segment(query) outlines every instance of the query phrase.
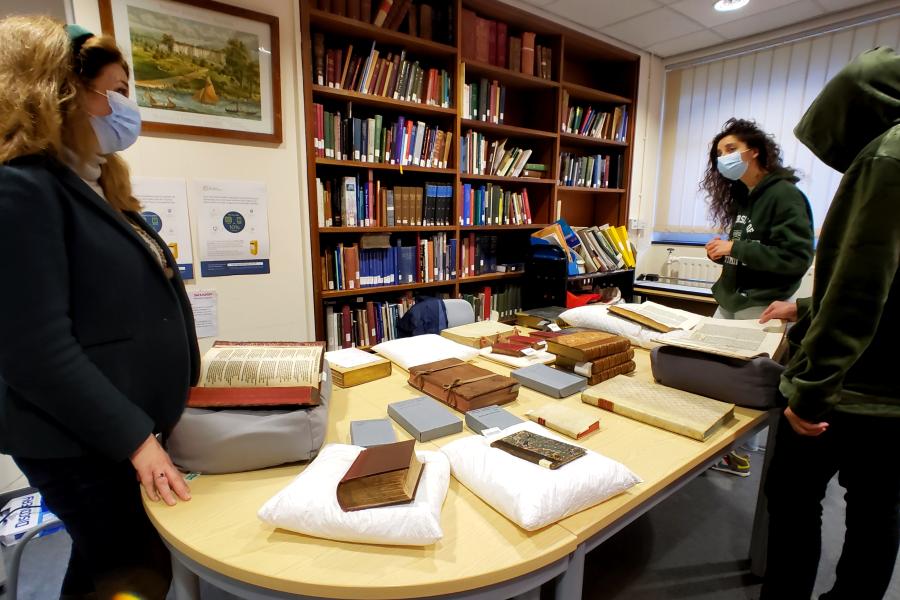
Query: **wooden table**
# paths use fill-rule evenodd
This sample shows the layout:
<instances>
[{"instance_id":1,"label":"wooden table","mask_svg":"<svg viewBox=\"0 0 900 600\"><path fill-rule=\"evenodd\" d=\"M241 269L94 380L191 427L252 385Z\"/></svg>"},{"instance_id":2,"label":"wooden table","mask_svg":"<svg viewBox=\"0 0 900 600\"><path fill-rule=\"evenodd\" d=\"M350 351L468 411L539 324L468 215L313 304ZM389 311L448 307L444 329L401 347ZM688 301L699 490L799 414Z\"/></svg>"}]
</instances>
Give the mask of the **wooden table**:
<instances>
[{"instance_id":1,"label":"wooden table","mask_svg":"<svg viewBox=\"0 0 900 600\"><path fill-rule=\"evenodd\" d=\"M585 553L661 501L716 461L722 454L766 425L766 412L737 408L733 419L703 443L582 404L579 393L558 401L523 387L516 402L504 406L516 415L549 402L560 402L600 416L601 429L578 443L627 465L645 481L626 493L533 533L522 530L452 478L440 519L445 538L432 546L421 548L346 543L315 538L270 527L257 519L257 510L305 468L302 464L229 475L202 475L190 482L193 500L170 508L160 503L145 502L149 516L173 552L174 588L178 600L199 598L198 577L243 598L320 598L373 599L415 597L503 599L515 596L534 597L542 584L555 579L556 598L580 598ZM386 416L387 403L422 395L406 383L407 373L395 366L392 376L349 389L334 388L325 442L349 443L349 421ZM472 432L465 428L462 433L418 445L430 451ZM638 377L649 377L649 353L637 350ZM477 364L506 375L507 368L478 357ZM410 439L406 431L394 424L399 439Z\"/></svg>"}]
</instances>

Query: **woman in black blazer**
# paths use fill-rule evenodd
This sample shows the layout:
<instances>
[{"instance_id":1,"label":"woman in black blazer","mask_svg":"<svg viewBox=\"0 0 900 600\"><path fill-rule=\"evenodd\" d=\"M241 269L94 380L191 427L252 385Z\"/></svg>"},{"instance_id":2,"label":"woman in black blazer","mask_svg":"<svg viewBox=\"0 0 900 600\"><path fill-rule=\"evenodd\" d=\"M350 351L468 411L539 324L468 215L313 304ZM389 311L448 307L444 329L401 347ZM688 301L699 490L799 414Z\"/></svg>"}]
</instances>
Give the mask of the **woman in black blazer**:
<instances>
[{"instance_id":1,"label":"woman in black blazer","mask_svg":"<svg viewBox=\"0 0 900 600\"><path fill-rule=\"evenodd\" d=\"M74 541L62 597L110 597L125 592L144 598L164 598L171 578L168 553L143 511L140 488L152 499L173 503L190 498L188 487L155 436L170 430L181 416L189 388L198 377L199 356L190 306L174 260L163 241L146 225L131 194L127 167L115 153L133 144L141 129L137 105L128 98L128 66L113 40L43 17L12 17L0 22L0 250L5 284L0 292L0 451L11 455L31 483L41 491L45 505L60 517Z\"/></svg>"}]
</instances>

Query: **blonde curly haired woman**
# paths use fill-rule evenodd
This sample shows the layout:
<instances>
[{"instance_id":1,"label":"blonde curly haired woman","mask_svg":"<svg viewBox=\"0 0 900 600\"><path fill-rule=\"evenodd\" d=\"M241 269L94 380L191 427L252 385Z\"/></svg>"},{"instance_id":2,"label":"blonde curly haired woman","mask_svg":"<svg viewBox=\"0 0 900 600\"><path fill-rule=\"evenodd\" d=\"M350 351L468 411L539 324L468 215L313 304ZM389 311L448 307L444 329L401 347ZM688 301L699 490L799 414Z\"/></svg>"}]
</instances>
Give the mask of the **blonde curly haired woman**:
<instances>
[{"instance_id":1,"label":"blonde curly haired woman","mask_svg":"<svg viewBox=\"0 0 900 600\"><path fill-rule=\"evenodd\" d=\"M199 359L192 314L176 265L164 242L143 222L131 193L127 166L116 154L133 143L141 132L138 106L128 98L129 68L113 39L43 17L10 17L0 22L0 242L6 284L0 296L0 451L11 455L32 484L41 491L44 504L61 518L74 542L61 597L110 598L124 592L146 599L166 597L171 577L168 553L142 509L139 481L149 499L173 503L190 498L188 487L155 436L168 432L180 418L190 385L197 379Z\"/></svg>"}]
</instances>

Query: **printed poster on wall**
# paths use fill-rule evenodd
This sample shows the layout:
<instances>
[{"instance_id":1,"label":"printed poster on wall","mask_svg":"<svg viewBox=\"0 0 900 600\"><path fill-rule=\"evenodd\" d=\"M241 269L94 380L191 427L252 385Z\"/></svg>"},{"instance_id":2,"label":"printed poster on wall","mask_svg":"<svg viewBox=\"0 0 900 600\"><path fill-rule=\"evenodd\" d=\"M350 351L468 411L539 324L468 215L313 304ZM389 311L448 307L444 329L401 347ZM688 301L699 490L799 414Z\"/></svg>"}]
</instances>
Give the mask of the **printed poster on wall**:
<instances>
[{"instance_id":1,"label":"printed poster on wall","mask_svg":"<svg viewBox=\"0 0 900 600\"><path fill-rule=\"evenodd\" d=\"M141 213L145 220L160 236L168 246L177 264L181 277L186 280L194 279L194 270L189 216L186 183L186 179L178 179L143 177L133 177L132 182L132 194L141 203Z\"/></svg>"},{"instance_id":2,"label":"printed poster on wall","mask_svg":"<svg viewBox=\"0 0 900 600\"><path fill-rule=\"evenodd\" d=\"M202 277L256 274L266 274L270 272L269 261L270 255L268 227L266 183L257 181L211 180L195 180L199 197L198 222L200 248L201 272Z\"/></svg>"}]
</instances>

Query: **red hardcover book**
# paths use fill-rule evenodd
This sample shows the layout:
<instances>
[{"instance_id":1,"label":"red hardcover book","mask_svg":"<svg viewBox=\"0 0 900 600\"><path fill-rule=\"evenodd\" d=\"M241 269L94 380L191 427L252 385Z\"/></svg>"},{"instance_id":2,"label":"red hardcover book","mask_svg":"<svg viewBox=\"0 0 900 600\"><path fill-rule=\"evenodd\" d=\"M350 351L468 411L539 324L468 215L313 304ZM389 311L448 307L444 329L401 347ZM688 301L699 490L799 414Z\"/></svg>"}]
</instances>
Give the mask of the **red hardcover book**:
<instances>
[{"instance_id":1,"label":"red hardcover book","mask_svg":"<svg viewBox=\"0 0 900 600\"><path fill-rule=\"evenodd\" d=\"M496 342L491 347L491 353L517 357L525 357L528 353L524 350L529 350L530 346L523 344L508 342Z\"/></svg>"},{"instance_id":2,"label":"red hardcover book","mask_svg":"<svg viewBox=\"0 0 900 600\"><path fill-rule=\"evenodd\" d=\"M474 58L478 61L488 63L490 60L490 27L491 21L480 17L476 17L475 34L475 54Z\"/></svg>"},{"instance_id":3,"label":"red hardcover book","mask_svg":"<svg viewBox=\"0 0 900 600\"><path fill-rule=\"evenodd\" d=\"M530 202L528 196L527 188L523 188L523 201L524 209L526 217L526 224L532 224L532 215L530 207Z\"/></svg>"},{"instance_id":4,"label":"red hardcover book","mask_svg":"<svg viewBox=\"0 0 900 600\"><path fill-rule=\"evenodd\" d=\"M498 32L498 22L491 20L489 24L488 40L489 58L490 65L499 65L498 56L497 40Z\"/></svg>"},{"instance_id":5,"label":"red hardcover book","mask_svg":"<svg viewBox=\"0 0 900 600\"><path fill-rule=\"evenodd\" d=\"M506 23L502 22L498 22L496 28L496 65L502 68L507 68L507 47L508 27Z\"/></svg>"},{"instance_id":6,"label":"red hardcover book","mask_svg":"<svg viewBox=\"0 0 900 600\"><path fill-rule=\"evenodd\" d=\"M347 48L346 53L343 58L343 64L340 76L340 79L338 87L344 89L351 83L347 80L348 72L353 58L352 56L353 46L351 43Z\"/></svg>"},{"instance_id":7,"label":"red hardcover book","mask_svg":"<svg viewBox=\"0 0 900 600\"><path fill-rule=\"evenodd\" d=\"M377 324L374 303L370 301L366 303L367 319L368 328L367 331L367 345L373 345L377 343Z\"/></svg>"},{"instance_id":8,"label":"red hardcover book","mask_svg":"<svg viewBox=\"0 0 900 600\"><path fill-rule=\"evenodd\" d=\"M360 18L360 0L347 0L347 15L349 18L359 20Z\"/></svg>"},{"instance_id":9,"label":"red hardcover book","mask_svg":"<svg viewBox=\"0 0 900 600\"><path fill-rule=\"evenodd\" d=\"M476 31L478 18L473 11L464 9L462 12L462 33L461 37L462 55L463 59L474 59L477 57L476 46Z\"/></svg>"},{"instance_id":10,"label":"red hardcover book","mask_svg":"<svg viewBox=\"0 0 900 600\"><path fill-rule=\"evenodd\" d=\"M471 276L475 275L476 270L475 267L475 259L476 249L475 236L474 232L469 234L469 258L468 267L469 271L468 275Z\"/></svg>"},{"instance_id":11,"label":"red hardcover book","mask_svg":"<svg viewBox=\"0 0 900 600\"><path fill-rule=\"evenodd\" d=\"M200 385L190 389L187 405L192 408L231 408L293 406L313 406L319 404L319 374L323 369L324 342L236 342L216 341L203 358L201 370ZM285 361L283 349L294 349L298 353L293 360L303 365L298 371L310 373L307 379L281 380L279 370L270 368L270 363L280 364ZM266 348L276 350L269 356L259 356L259 351Z\"/></svg>"},{"instance_id":12,"label":"red hardcover book","mask_svg":"<svg viewBox=\"0 0 900 600\"><path fill-rule=\"evenodd\" d=\"M491 290L490 286L486 286L483 293L484 295L484 302L483 307L482 316L484 320L490 320L491 312Z\"/></svg>"}]
</instances>

